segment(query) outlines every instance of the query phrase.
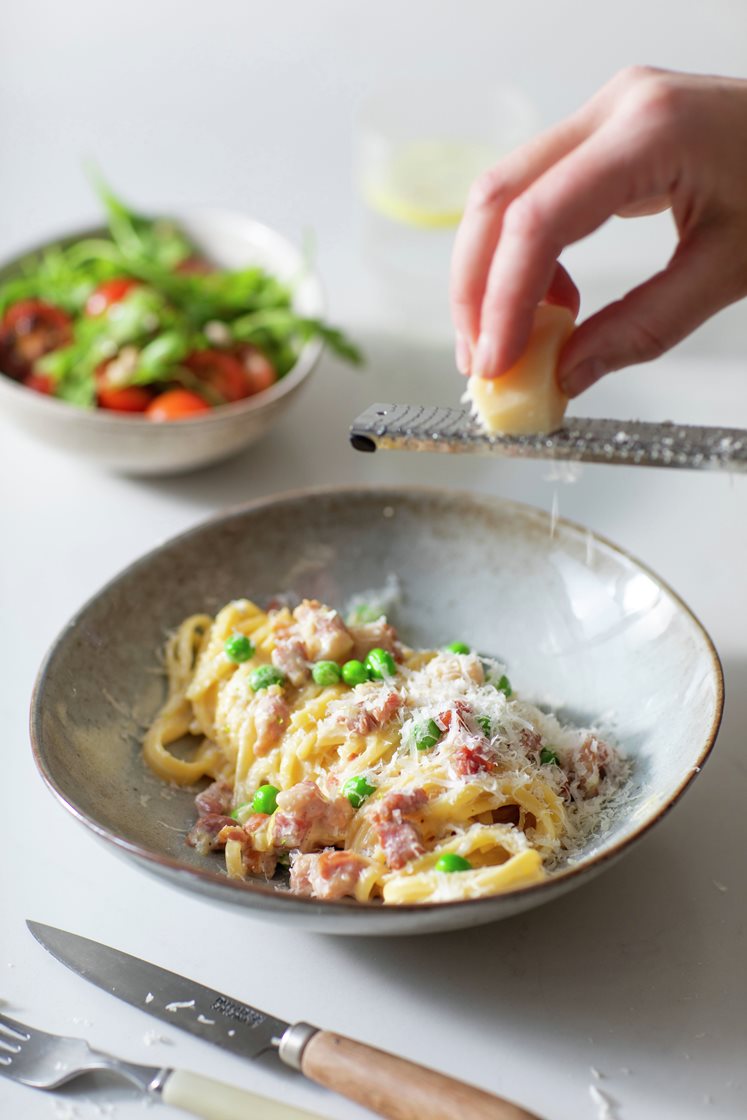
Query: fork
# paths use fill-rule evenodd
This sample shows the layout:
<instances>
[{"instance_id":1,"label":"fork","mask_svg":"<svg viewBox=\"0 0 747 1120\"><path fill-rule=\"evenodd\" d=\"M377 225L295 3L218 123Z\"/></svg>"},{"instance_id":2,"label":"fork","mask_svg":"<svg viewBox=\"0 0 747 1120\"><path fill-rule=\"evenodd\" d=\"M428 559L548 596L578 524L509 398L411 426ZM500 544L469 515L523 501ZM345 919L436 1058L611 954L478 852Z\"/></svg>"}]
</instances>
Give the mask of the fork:
<instances>
[{"instance_id":1,"label":"fork","mask_svg":"<svg viewBox=\"0 0 747 1120\"><path fill-rule=\"evenodd\" d=\"M53 1090L78 1077L96 1070L108 1070L120 1075L146 1093L159 1096L165 1102L206 1120L323 1120L317 1115L187 1071L132 1063L93 1049L82 1039L51 1034L29 1026L4 1015L0 1015L0 1074L27 1086L47 1090Z\"/></svg>"}]
</instances>

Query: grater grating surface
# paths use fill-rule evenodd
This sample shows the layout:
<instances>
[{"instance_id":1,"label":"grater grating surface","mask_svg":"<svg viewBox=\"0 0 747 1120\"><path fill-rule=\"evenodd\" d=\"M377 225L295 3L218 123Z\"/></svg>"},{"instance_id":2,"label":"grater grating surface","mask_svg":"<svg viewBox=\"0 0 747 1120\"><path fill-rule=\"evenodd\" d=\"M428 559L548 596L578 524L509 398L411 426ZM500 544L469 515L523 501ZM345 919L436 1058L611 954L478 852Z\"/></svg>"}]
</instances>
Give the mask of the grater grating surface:
<instances>
[{"instance_id":1,"label":"grater grating surface","mask_svg":"<svg viewBox=\"0 0 747 1120\"><path fill-rule=\"evenodd\" d=\"M567 418L562 428L552 434L515 436L491 435L484 432L469 411L435 406L382 403L372 405L356 418L350 429L350 442L359 451L395 450L477 454L509 457L739 472L747 472L747 429L686 425L676 423Z\"/></svg>"}]
</instances>

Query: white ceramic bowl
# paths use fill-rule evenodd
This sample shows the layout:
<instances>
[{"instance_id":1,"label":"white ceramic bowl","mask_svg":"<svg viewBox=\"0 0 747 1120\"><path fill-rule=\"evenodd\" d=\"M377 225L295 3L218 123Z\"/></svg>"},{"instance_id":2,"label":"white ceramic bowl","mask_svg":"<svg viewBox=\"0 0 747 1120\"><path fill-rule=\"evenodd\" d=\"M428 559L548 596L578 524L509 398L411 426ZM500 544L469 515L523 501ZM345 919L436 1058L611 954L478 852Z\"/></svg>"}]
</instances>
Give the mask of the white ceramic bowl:
<instances>
[{"instance_id":1,"label":"white ceramic bowl","mask_svg":"<svg viewBox=\"0 0 747 1120\"><path fill-rule=\"evenodd\" d=\"M134 475L152 475L185 472L228 457L260 438L284 412L316 364L323 346L318 339L305 344L294 367L276 384L252 398L219 407L191 419L157 424L138 416L97 410L89 411L35 392L0 374L0 417L50 445L82 457L100 466ZM200 252L223 268L239 268L256 263L281 280L294 282L294 309L307 317L321 317L325 306L319 277L310 272L299 250L274 230L245 216L225 211L200 211L173 215ZM83 237L106 235L105 229L83 231L47 244L68 244ZM0 282L15 274L28 251L0 268Z\"/></svg>"},{"instance_id":2,"label":"white ceramic bowl","mask_svg":"<svg viewBox=\"0 0 747 1120\"><path fill-rule=\"evenodd\" d=\"M325 932L352 934L422 933L474 925L506 917L550 900L593 877L620 856L673 806L703 765L718 731L723 699L721 667L709 637L682 601L655 575L607 541L538 510L493 498L424 489L334 489L279 495L220 516L163 545L126 569L86 605L59 636L40 674L33 703L31 728L37 763L45 780L68 809L114 849L170 884L259 917ZM404 639L416 646L440 646L456 637L506 661L513 686L525 697L551 706L569 722L614 721L614 738L635 763L632 777L603 830L586 841L576 860L542 882L491 897L463 901L400 906L312 900L290 894L279 882L228 880L219 854L201 856L185 844L184 835L194 822L194 791L167 789L145 766L141 752L142 731L163 702L165 681L151 670L166 637L189 613L216 610L228 600L246 595L262 603L285 589L341 606L354 594L383 584L390 572L399 578L403 596L392 618Z\"/></svg>"}]
</instances>

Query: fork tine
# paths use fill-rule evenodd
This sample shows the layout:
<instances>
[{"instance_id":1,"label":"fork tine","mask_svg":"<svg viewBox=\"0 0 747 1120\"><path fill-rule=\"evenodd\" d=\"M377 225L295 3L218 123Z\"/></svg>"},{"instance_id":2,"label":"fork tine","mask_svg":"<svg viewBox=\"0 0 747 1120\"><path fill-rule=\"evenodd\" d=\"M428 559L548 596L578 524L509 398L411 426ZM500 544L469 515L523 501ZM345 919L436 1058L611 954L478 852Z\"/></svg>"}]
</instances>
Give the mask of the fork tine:
<instances>
[{"instance_id":1,"label":"fork tine","mask_svg":"<svg viewBox=\"0 0 747 1120\"><path fill-rule=\"evenodd\" d=\"M0 1031L12 1038L14 1037L24 1041L29 1041L31 1038L31 1034L25 1024L15 1020L4 1014L0 1014Z\"/></svg>"}]
</instances>

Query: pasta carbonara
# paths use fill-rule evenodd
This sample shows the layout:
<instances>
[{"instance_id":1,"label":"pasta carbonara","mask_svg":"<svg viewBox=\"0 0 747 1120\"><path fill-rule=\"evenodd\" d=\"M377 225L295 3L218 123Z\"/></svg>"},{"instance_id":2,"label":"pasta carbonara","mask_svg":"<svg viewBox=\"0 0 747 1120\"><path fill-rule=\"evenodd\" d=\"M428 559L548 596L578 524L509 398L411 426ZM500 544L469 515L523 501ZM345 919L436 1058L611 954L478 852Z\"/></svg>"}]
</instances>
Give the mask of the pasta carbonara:
<instances>
[{"instance_id":1,"label":"pasta carbonara","mask_svg":"<svg viewBox=\"0 0 747 1120\"><path fill-rule=\"evenodd\" d=\"M409 649L385 618L346 623L337 611L314 600L263 610L247 599L227 604L216 616L196 615L185 620L166 645L168 697L144 739L144 759L161 779L184 786L212 779L196 799L198 818L186 841L202 852L223 851L229 877L272 877L281 866L289 869L290 891L320 899L352 898L395 904L431 902L491 895L540 881L594 829L610 798L627 777L627 762L592 731L566 726L513 693L504 666L458 642L439 650ZM199 736L199 745L183 758L172 747L188 735Z\"/></svg>"}]
</instances>

